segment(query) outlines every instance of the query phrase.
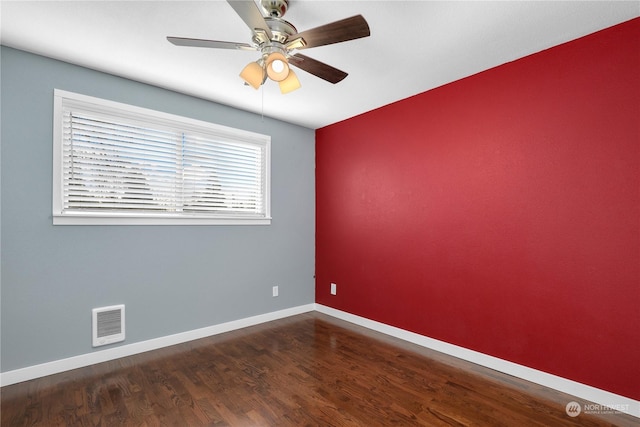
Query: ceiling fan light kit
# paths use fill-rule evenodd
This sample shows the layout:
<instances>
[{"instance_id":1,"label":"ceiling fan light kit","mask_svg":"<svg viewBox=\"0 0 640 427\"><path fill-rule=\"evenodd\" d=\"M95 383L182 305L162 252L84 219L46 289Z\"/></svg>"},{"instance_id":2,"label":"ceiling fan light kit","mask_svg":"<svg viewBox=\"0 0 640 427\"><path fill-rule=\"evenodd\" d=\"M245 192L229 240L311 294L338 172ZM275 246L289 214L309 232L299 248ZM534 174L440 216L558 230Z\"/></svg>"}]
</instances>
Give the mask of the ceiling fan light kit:
<instances>
[{"instance_id":1,"label":"ceiling fan light kit","mask_svg":"<svg viewBox=\"0 0 640 427\"><path fill-rule=\"evenodd\" d=\"M257 62L251 62L244 68L240 74L241 78L255 89L257 89L263 84L264 80L264 68Z\"/></svg>"},{"instance_id":2,"label":"ceiling fan light kit","mask_svg":"<svg viewBox=\"0 0 640 427\"><path fill-rule=\"evenodd\" d=\"M287 78L280 82L279 83L279 87L282 94L285 94L295 90L301 87L301 84L293 70L290 69Z\"/></svg>"},{"instance_id":3,"label":"ceiling fan light kit","mask_svg":"<svg viewBox=\"0 0 640 427\"><path fill-rule=\"evenodd\" d=\"M289 66L286 58L283 54L278 52L275 52L268 55L265 63L268 77L276 82L280 82L287 78L289 71Z\"/></svg>"},{"instance_id":4,"label":"ceiling fan light kit","mask_svg":"<svg viewBox=\"0 0 640 427\"><path fill-rule=\"evenodd\" d=\"M260 0L261 9L253 0L226 0L252 32L252 44L174 37L167 37L168 41L178 46L185 46L260 51L262 57L255 62L251 62L240 72L240 77L256 90L265 82L267 77L279 84L282 94L288 93L301 87L301 83L291 68L292 65L335 85L349 74L329 65L295 52L297 50L343 42L370 36L369 25L362 16L358 15L298 33L292 24L282 19L289 6L289 0Z\"/></svg>"}]
</instances>

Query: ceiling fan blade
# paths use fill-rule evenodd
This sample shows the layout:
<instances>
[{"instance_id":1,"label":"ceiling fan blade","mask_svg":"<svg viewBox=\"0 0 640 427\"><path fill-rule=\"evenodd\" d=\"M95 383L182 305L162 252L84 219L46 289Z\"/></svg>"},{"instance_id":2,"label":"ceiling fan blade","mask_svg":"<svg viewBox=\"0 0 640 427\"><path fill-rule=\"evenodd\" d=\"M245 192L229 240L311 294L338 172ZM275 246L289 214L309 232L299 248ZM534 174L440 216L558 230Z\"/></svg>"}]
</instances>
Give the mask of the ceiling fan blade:
<instances>
[{"instance_id":1,"label":"ceiling fan blade","mask_svg":"<svg viewBox=\"0 0 640 427\"><path fill-rule=\"evenodd\" d=\"M270 40L273 36L259 8L253 0L226 0L230 5L250 29L255 33L257 28L264 31Z\"/></svg>"},{"instance_id":2,"label":"ceiling fan blade","mask_svg":"<svg viewBox=\"0 0 640 427\"><path fill-rule=\"evenodd\" d=\"M174 37L168 36L167 40L173 44L179 46L199 47L210 48L245 50L255 51L257 48L251 45L244 43L240 43L220 41L212 40L188 38Z\"/></svg>"},{"instance_id":3,"label":"ceiling fan blade","mask_svg":"<svg viewBox=\"0 0 640 427\"><path fill-rule=\"evenodd\" d=\"M298 49L300 49L320 46L337 43L370 36L370 30L367 22L360 14L352 17L348 18L308 30L302 32L295 35L295 38L302 37L305 42L305 46Z\"/></svg>"},{"instance_id":4,"label":"ceiling fan blade","mask_svg":"<svg viewBox=\"0 0 640 427\"><path fill-rule=\"evenodd\" d=\"M326 64L301 54L298 53L289 57L288 60L289 64L293 65L331 83L335 84L343 80L349 74L345 72Z\"/></svg>"}]
</instances>

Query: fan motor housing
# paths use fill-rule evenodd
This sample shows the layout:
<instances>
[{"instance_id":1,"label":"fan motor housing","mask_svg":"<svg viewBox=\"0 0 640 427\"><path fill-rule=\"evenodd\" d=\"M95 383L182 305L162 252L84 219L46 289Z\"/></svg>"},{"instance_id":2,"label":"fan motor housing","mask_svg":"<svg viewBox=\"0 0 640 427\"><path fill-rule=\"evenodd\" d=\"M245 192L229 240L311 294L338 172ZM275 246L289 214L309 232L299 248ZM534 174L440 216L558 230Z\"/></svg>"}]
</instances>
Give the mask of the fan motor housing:
<instances>
[{"instance_id":1,"label":"fan motor housing","mask_svg":"<svg viewBox=\"0 0 640 427\"><path fill-rule=\"evenodd\" d=\"M265 21L270 29L273 36L271 40L276 42L283 43L291 36L298 33L296 29L291 23L282 19L276 18L265 17Z\"/></svg>"}]
</instances>

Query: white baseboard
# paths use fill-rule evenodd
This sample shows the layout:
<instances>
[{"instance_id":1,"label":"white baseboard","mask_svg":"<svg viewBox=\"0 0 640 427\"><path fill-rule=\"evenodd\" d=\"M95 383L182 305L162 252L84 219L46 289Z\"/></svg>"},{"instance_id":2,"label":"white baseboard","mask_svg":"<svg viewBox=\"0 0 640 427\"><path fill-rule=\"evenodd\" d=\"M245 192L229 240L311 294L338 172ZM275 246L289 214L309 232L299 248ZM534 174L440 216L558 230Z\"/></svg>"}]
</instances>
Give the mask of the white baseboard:
<instances>
[{"instance_id":1,"label":"white baseboard","mask_svg":"<svg viewBox=\"0 0 640 427\"><path fill-rule=\"evenodd\" d=\"M5 386L62 372L108 361L202 338L316 310L317 311L421 346L547 387L590 401L605 408L615 404L615 410L640 418L640 401L635 400L541 371L481 353L401 329L319 304L314 303L250 317L181 333L103 350L5 372L0 374L0 386Z\"/></svg>"},{"instance_id":2,"label":"white baseboard","mask_svg":"<svg viewBox=\"0 0 640 427\"><path fill-rule=\"evenodd\" d=\"M551 374L451 344L352 314L319 304L315 304L315 310L339 319L373 330L464 360L556 390L594 403L600 406L602 411L610 408L640 418L640 401L622 396Z\"/></svg>"},{"instance_id":3,"label":"white baseboard","mask_svg":"<svg viewBox=\"0 0 640 427\"><path fill-rule=\"evenodd\" d=\"M198 329L103 350L18 369L0 373L0 386L5 386L66 371L104 362L198 339L255 325L315 310L313 303L264 314L250 317Z\"/></svg>"}]
</instances>

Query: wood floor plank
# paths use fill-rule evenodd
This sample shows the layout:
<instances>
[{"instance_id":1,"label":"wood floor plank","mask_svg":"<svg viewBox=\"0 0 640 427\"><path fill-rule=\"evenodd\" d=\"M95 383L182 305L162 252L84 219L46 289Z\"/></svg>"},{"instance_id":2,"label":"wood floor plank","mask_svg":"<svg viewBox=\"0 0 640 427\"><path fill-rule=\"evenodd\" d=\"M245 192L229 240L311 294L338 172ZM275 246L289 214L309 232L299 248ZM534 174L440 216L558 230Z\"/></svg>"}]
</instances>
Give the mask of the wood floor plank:
<instances>
[{"instance_id":1,"label":"wood floor plank","mask_svg":"<svg viewBox=\"0 0 640 427\"><path fill-rule=\"evenodd\" d=\"M639 419L623 414L583 414L571 419L564 410L567 402L589 403L580 399L457 359L314 312L63 373L1 388L1 426L150 426L367 426L607 426L638 427Z\"/></svg>"}]
</instances>

